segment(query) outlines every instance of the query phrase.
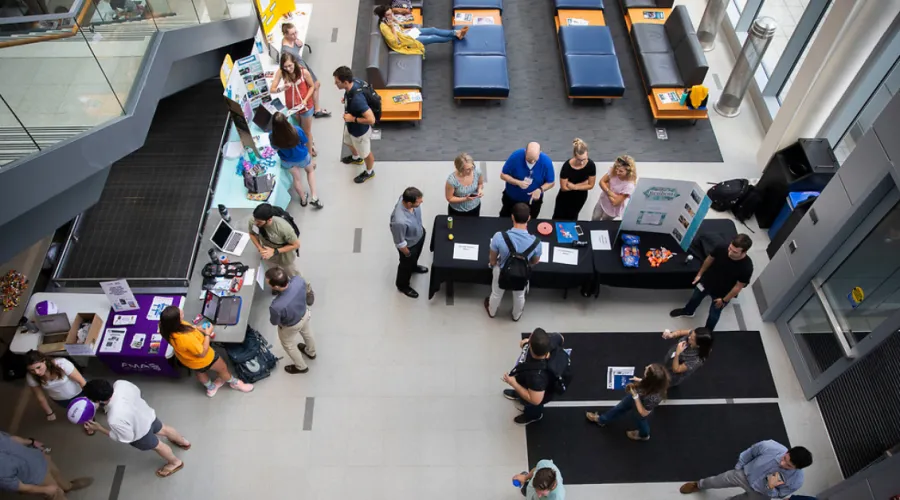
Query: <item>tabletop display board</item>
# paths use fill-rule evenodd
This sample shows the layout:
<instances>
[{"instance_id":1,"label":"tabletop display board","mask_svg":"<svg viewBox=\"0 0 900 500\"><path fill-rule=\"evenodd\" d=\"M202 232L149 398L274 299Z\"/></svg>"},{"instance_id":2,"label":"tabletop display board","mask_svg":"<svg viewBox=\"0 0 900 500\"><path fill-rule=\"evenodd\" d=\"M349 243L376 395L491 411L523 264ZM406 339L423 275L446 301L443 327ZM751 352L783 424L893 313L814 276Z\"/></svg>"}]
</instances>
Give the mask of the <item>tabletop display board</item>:
<instances>
[{"instance_id":1,"label":"tabletop display board","mask_svg":"<svg viewBox=\"0 0 900 500\"><path fill-rule=\"evenodd\" d=\"M126 280L118 280L99 283L110 304L115 312L129 311L138 309L138 304Z\"/></svg>"},{"instance_id":2,"label":"tabletop display board","mask_svg":"<svg viewBox=\"0 0 900 500\"><path fill-rule=\"evenodd\" d=\"M690 181L681 181L668 179L640 178L623 215L619 232L635 231L671 234L684 250L688 249L710 206L710 201L705 192L698 184Z\"/></svg>"},{"instance_id":3,"label":"tabletop display board","mask_svg":"<svg viewBox=\"0 0 900 500\"><path fill-rule=\"evenodd\" d=\"M294 0L254 0L254 4L260 20L260 24L265 35L272 33L279 27L278 22L287 14L293 12L296 8Z\"/></svg>"}]
</instances>

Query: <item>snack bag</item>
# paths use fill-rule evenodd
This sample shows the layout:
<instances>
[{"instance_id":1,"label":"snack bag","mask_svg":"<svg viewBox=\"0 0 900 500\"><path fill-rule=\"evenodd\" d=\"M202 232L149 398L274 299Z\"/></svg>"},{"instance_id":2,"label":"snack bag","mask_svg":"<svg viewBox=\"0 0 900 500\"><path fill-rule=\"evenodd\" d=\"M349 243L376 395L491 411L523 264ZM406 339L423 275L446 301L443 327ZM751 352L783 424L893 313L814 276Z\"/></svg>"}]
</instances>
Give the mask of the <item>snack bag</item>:
<instances>
[{"instance_id":1,"label":"snack bag","mask_svg":"<svg viewBox=\"0 0 900 500\"><path fill-rule=\"evenodd\" d=\"M633 246L639 245L640 239L638 236L626 234L622 234L622 238L624 245Z\"/></svg>"}]
</instances>

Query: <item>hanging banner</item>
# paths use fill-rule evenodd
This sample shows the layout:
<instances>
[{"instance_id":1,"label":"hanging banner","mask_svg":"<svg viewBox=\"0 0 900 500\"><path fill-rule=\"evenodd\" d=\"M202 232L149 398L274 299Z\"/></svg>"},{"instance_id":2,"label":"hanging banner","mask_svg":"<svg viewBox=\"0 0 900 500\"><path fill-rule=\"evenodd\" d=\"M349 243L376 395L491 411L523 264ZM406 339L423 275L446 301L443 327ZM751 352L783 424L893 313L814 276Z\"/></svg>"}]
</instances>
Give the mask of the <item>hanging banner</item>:
<instances>
[{"instance_id":1,"label":"hanging banner","mask_svg":"<svg viewBox=\"0 0 900 500\"><path fill-rule=\"evenodd\" d=\"M671 234L684 251L688 249L698 229L709 209L710 201L705 192L696 182L666 179L640 178L623 215L620 231L636 231Z\"/></svg>"},{"instance_id":2,"label":"hanging banner","mask_svg":"<svg viewBox=\"0 0 900 500\"><path fill-rule=\"evenodd\" d=\"M220 79L223 85L223 87L227 87L229 77L234 66L233 61L230 54L226 54L225 58L222 65L220 69Z\"/></svg>"},{"instance_id":3,"label":"hanging banner","mask_svg":"<svg viewBox=\"0 0 900 500\"><path fill-rule=\"evenodd\" d=\"M274 32L278 24L278 21L286 14L293 12L296 8L294 0L254 0L254 4L256 8L264 34L267 35Z\"/></svg>"}]
</instances>

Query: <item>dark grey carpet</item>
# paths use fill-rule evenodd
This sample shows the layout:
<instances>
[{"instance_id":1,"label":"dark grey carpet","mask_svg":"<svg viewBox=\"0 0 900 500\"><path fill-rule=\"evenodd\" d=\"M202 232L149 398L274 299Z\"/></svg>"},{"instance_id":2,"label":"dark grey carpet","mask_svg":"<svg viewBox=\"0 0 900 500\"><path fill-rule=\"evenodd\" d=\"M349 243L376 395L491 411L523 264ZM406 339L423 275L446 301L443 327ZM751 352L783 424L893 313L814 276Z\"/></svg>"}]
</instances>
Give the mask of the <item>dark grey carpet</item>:
<instances>
[{"instance_id":1,"label":"dark grey carpet","mask_svg":"<svg viewBox=\"0 0 900 500\"><path fill-rule=\"evenodd\" d=\"M99 202L83 215L80 225L78 242L74 244L62 273L63 278L97 279L126 277L142 284L164 285L149 278L184 278L188 274L198 228L205 206L210 180L216 165L216 160L227 112L222 97L221 83L216 77L160 101L144 145L138 150L112 165L108 179Z\"/></svg>"},{"instance_id":2,"label":"dark grey carpet","mask_svg":"<svg viewBox=\"0 0 900 500\"><path fill-rule=\"evenodd\" d=\"M613 36L626 87L625 96L610 106L584 102L570 104L567 97L553 19L553 3L548 0L506 0L502 16L506 34L511 97L501 104L476 102L455 105L452 98L452 47L448 44L428 46L424 69L424 118L417 128L405 123L381 124L382 140L372 142L376 159L386 161L451 160L461 151L469 152L478 160L503 161L513 149L522 147L530 140L539 141L554 161L564 161L570 157L572 139L579 136L588 143L594 160L606 162L625 152L640 161L693 162L717 162L723 160L709 121L701 121L695 126L673 122L662 125L670 136L667 141L658 140L620 7L615 0L606 1L605 16ZM361 0L352 68L356 74L364 77L368 37L374 0ZM452 0L427 0L424 12L424 25L442 28L450 27Z\"/></svg>"}]
</instances>

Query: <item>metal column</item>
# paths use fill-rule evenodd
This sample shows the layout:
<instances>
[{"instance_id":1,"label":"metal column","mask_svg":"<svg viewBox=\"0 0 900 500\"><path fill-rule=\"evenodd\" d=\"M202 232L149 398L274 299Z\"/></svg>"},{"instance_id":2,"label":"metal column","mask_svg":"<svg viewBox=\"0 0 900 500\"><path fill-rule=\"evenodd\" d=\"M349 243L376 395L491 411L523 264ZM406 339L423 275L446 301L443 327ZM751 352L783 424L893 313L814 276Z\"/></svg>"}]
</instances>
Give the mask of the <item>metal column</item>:
<instances>
[{"instance_id":1,"label":"metal column","mask_svg":"<svg viewBox=\"0 0 900 500\"><path fill-rule=\"evenodd\" d=\"M709 0L709 1L702 17L697 32L697 36L704 51L708 52L714 49L716 37L726 13L726 6L730 0Z\"/></svg>"},{"instance_id":2,"label":"metal column","mask_svg":"<svg viewBox=\"0 0 900 500\"><path fill-rule=\"evenodd\" d=\"M773 18L767 16L756 19L751 26L746 40L737 59L720 98L716 101L714 108L721 116L732 117L739 115L741 103L757 70L777 28L777 24Z\"/></svg>"}]
</instances>

